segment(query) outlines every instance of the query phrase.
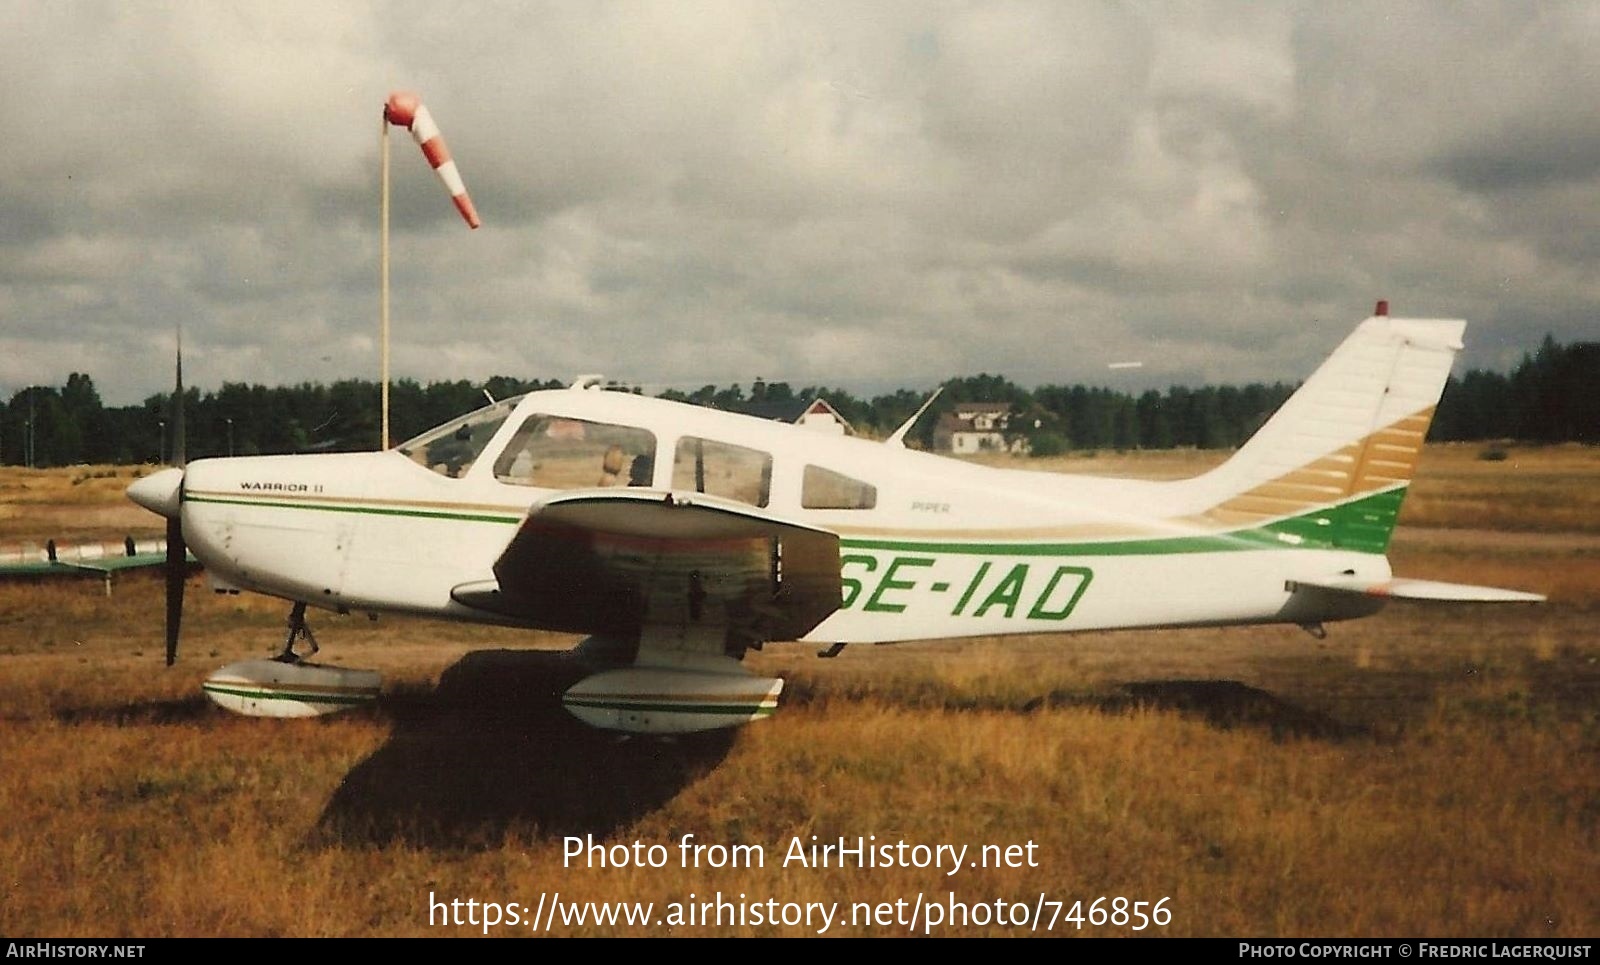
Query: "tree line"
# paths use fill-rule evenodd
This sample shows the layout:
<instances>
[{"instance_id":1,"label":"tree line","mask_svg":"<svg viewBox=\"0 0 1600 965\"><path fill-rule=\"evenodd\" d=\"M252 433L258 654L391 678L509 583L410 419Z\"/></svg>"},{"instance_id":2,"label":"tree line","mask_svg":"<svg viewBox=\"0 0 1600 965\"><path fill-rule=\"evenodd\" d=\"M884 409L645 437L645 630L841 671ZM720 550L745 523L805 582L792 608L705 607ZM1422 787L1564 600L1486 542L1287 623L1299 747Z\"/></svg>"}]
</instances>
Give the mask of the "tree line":
<instances>
[{"instance_id":1,"label":"tree line","mask_svg":"<svg viewBox=\"0 0 1600 965\"><path fill-rule=\"evenodd\" d=\"M1100 448L1231 448L1245 441L1297 387L1286 383L1183 387L1132 394L1103 387L1044 385L1028 390L997 374L951 378L931 410L920 419L911 439L930 449L937 420L963 402L1003 403L1009 407L1006 434L1012 441L1025 439L1034 455ZM1600 342L1561 344L1548 337L1507 374L1477 369L1449 379L1428 438L1442 441L1507 440L1600 443ZM326 385L311 383L277 387L228 382L215 391L186 390L185 419L188 457L374 449L379 439L379 385L370 380L345 380ZM153 463L169 461L170 393L153 395L135 406L104 407L90 375L74 372L63 386L32 386L16 391L0 413L0 464L44 467L90 463ZM865 398L827 386L795 386L756 379L749 387L706 385L692 392L669 390L662 397L731 410L747 403L778 403L823 397L863 435L886 436L926 401L923 393L907 389ZM558 381L495 376L485 383L397 381L390 386L391 440L396 443L498 398L563 385Z\"/></svg>"},{"instance_id":2,"label":"tree line","mask_svg":"<svg viewBox=\"0 0 1600 965\"><path fill-rule=\"evenodd\" d=\"M1547 335L1537 350L1526 356L1508 375L1482 370L1470 370L1460 379L1450 378L1428 438L1441 441L1464 441L1506 439L1536 442L1563 442L1600 443L1600 342L1580 342L1562 345Z\"/></svg>"},{"instance_id":3,"label":"tree line","mask_svg":"<svg viewBox=\"0 0 1600 965\"><path fill-rule=\"evenodd\" d=\"M185 393L186 450L189 458L324 451L352 451L377 448L380 434L380 386L371 380L342 380L329 385L310 383L270 388L259 384L226 383L218 390L205 392L189 387ZM118 464L166 462L171 459L171 393L152 395L136 406L104 407L89 375L74 373L63 388L33 386L17 391L0 414L0 461L7 465L59 466L83 463ZM496 376L482 384L465 381L421 383L404 379L390 385L391 440L397 443L495 399L537 389L558 387L563 383Z\"/></svg>"}]
</instances>

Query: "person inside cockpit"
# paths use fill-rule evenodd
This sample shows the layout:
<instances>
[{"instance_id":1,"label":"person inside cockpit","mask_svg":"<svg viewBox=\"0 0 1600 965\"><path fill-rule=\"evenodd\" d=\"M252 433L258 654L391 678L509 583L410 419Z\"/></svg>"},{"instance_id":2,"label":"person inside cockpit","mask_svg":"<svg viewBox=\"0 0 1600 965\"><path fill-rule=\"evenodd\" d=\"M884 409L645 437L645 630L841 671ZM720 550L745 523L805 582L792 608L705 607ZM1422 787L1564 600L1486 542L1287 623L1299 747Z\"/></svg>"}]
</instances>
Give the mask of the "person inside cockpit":
<instances>
[{"instance_id":1,"label":"person inside cockpit","mask_svg":"<svg viewBox=\"0 0 1600 965\"><path fill-rule=\"evenodd\" d=\"M620 445L613 444L605 452L602 463L602 474L597 485L601 487L612 487L620 485L620 476L624 466L624 451Z\"/></svg>"},{"instance_id":2,"label":"person inside cockpit","mask_svg":"<svg viewBox=\"0 0 1600 965\"><path fill-rule=\"evenodd\" d=\"M628 487L649 487L652 482L652 461L649 454L640 454L633 459L630 465Z\"/></svg>"}]
</instances>

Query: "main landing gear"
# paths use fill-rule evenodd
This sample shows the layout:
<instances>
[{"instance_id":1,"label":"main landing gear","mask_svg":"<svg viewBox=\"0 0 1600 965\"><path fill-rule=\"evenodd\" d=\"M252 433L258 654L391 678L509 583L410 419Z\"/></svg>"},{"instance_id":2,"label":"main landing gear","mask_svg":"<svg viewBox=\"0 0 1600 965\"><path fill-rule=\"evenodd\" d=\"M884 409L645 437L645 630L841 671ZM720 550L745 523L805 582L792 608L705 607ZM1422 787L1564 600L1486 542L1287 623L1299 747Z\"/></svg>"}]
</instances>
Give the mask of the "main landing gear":
<instances>
[{"instance_id":1,"label":"main landing gear","mask_svg":"<svg viewBox=\"0 0 1600 965\"><path fill-rule=\"evenodd\" d=\"M293 606L287 621L288 630L283 650L274 660L288 664L298 664L305 658L295 652L295 644L302 638L310 644L310 651L307 657L314 655L321 649L305 619L306 603L296 601Z\"/></svg>"}]
</instances>

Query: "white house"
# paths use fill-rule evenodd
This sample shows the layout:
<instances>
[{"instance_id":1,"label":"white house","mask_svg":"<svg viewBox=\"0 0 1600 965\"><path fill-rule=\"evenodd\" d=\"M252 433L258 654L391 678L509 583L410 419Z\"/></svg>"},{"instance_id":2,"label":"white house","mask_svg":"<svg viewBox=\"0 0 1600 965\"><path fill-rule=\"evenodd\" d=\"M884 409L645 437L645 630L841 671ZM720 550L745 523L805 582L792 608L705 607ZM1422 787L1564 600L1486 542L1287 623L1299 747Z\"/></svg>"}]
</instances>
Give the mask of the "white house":
<instances>
[{"instance_id":1,"label":"white house","mask_svg":"<svg viewBox=\"0 0 1600 965\"><path fill-rule=\"evenodd\" d=\"M1008 445L1005 434L1008 428L1011 407L1009 403L966 402L957 404L953 410L944 414L935 428L934 445L936 450L960 454L970 454L982 452L1026 452L1027 442L1021 439Z\"/></svg>"}]
</instances>

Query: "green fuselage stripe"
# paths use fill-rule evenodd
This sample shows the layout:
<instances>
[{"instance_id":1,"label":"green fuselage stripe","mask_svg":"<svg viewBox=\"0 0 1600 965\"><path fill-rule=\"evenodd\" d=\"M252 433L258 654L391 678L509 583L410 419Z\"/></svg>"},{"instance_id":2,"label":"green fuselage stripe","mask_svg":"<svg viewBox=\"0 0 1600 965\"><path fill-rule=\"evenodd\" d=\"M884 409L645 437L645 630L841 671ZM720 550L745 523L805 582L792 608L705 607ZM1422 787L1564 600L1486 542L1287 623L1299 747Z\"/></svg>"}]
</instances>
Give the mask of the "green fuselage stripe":
<instances>
[{"instance_id":1,"label":"green fuselage stripe","mask_svg":"<svg viewBox=\"0 0 1600 965\"><path fill-rule=\"evenodd\" d=\"M1099 542L1061 543L987 542L946 542L917 540L841 539L841 546L850 549L869 549L950 554L996 556L1071 556L1116 556L1216 552L1261 549L1294 548L1269 533L1258 531L1242 531L1232 533L1197 536Z\"/></svg>"},{"instance_id":2,"label":"green fuselage stripe","mask_svg":"<svg viewBox=\"0 0 1600 965\"><path fill-rule=\"evenodd\" d=\"M479 522L516 525L521 522L520 511L508 509L507 513L517 513L517 515L494 515L445 510L431 510L320 503L297 503L259 500L191 496L185 495L185 502L224 505L230 505L398 517L436 519L467 522Z\"/></svg>"},{"instance_id":3,"label":"green fuselage stripe","mask_svg":"<svg viewBox=\"0 0 1600 965\"><path fill-rule=\"evenodd\" d=\"M841 538L843 548L968 555L1041 557L1120 556L1208 553L1272 549L1343 549L1382 554L1386 550L1406 487L1402 486L1249 528L1228 532L1187 536L1071 543L1027 542L990 542Z\"/></svg>"},{"instance_id":4,"label":"green fuselage stripe","mask_svg":"<svg viewBox=\"0 0 1600 965\"><path fill-rule=\"evenodd\" d=\"M1026 541L980 542L967 540L840 538L842 548L952 554L1034 557L1159 555L1228 552L1271 549L1345 549L1378 554L1386 552L1406 486L1400 486L1246 529L1184 536L1080 542L1040 542ZM187 496L186 502L511 525L520 524L522 516L429 509Z\"/></svg>"}]
</instances>

